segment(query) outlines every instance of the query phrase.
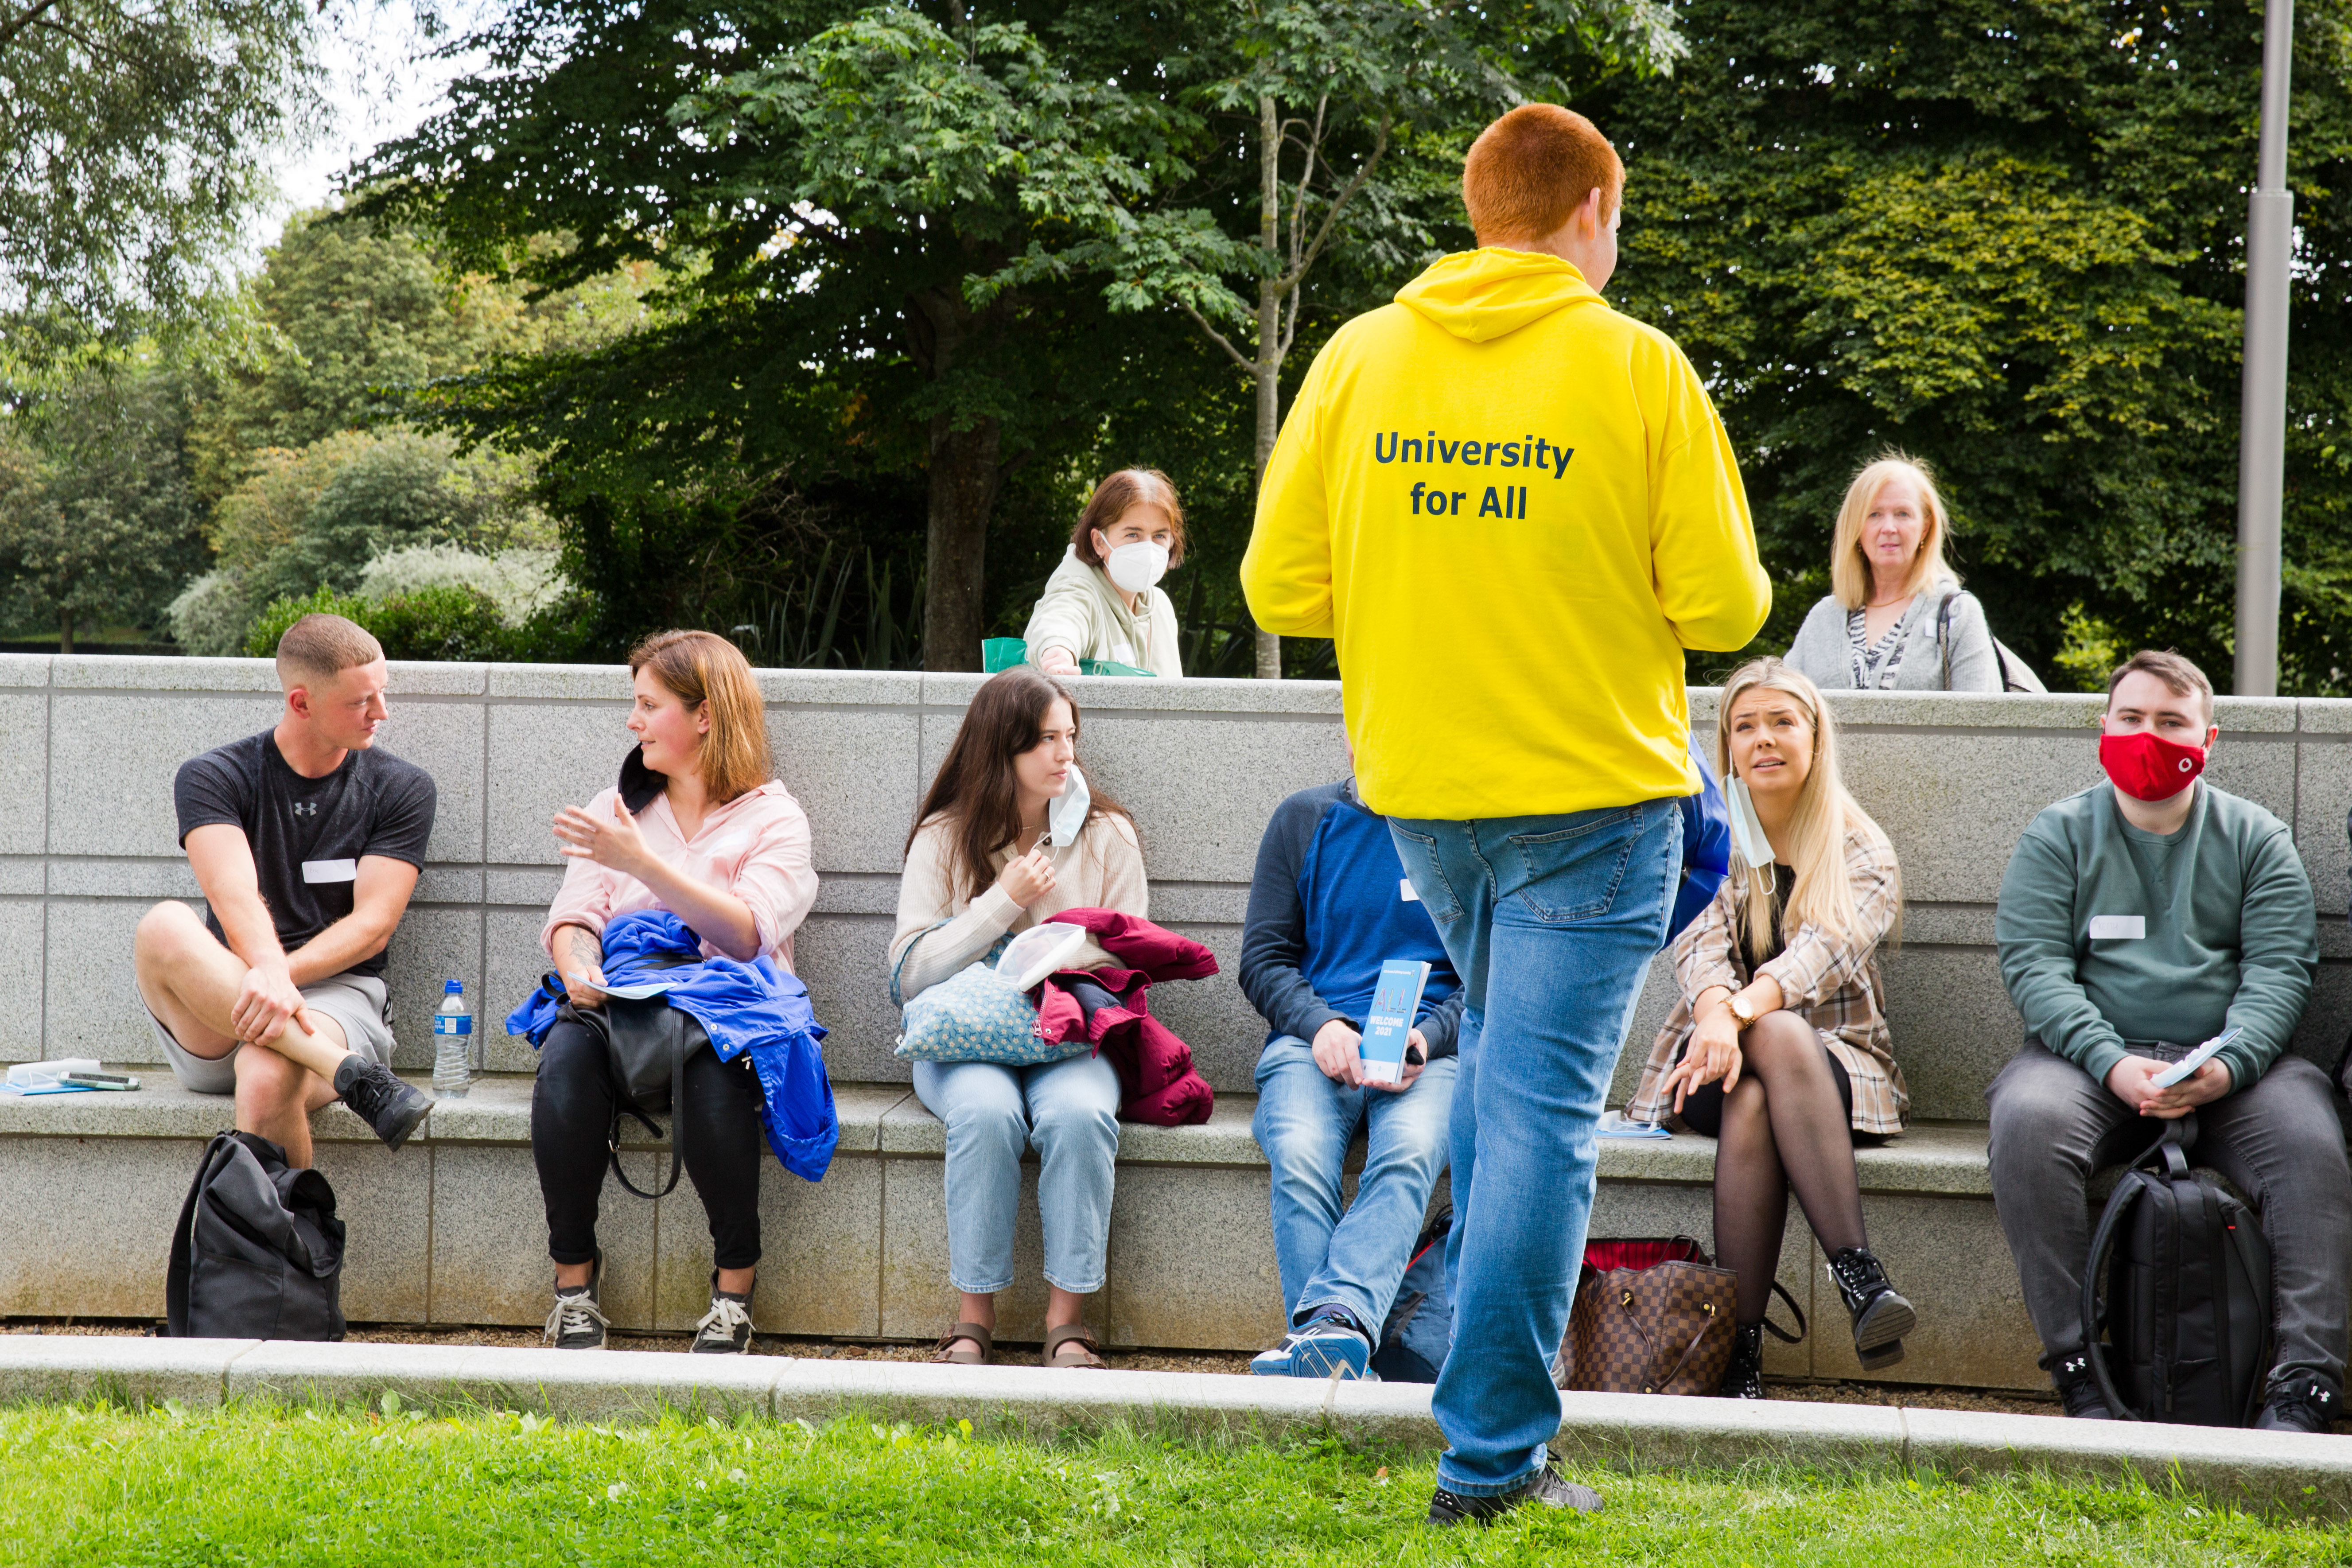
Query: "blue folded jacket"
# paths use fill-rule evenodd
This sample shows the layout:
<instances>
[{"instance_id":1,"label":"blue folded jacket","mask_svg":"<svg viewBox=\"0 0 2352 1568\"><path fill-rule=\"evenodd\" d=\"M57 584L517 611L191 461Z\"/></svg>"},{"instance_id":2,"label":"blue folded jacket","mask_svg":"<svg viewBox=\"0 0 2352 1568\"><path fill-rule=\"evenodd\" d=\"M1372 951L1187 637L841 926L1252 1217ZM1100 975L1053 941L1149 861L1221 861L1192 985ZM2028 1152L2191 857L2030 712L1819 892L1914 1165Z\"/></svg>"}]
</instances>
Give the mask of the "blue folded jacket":
<instances>
[{"instance_id":1,"label":"blue folded jacket","mask_svg":"<svg viewBox=\"0 0 2352 1568\"><path fill-rule=\"evenodd\" d=\"M604 966L607 982L617 986L656 980L667 985L665 1000L700 1023L720 1061L749 1053L762 1092L764 1126L771 1147L786 1170L814 1183L824 1175L839 1137L837 1115L819 1043L828 1032L815 1018L803 984L764 955L748 963L722 957L702 959L699 939L677 915L651 910L620 916L609 923L604 935ZM549 978L506 1020L509 1034L527 1036L536 1049L556 1020L563 997Z\"/></svg>"}]
</instances>

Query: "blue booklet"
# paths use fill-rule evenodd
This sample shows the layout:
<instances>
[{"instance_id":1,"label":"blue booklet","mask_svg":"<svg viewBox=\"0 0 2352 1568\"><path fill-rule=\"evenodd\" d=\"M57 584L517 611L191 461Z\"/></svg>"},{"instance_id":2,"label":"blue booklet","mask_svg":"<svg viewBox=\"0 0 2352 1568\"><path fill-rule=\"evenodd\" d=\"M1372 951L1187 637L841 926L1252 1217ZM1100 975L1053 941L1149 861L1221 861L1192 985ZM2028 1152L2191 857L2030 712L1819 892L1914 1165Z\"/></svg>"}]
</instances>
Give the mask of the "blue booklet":
<instances>
[{"instance_id":1,"label":"blue booklet","mask_svg":"<svg viewBox=\"0 0 2352 1568\"><path fill-rule=\"evenodd\" d=\"M1371 1083L1395 1083L1402 1078L1409 1033L1413 1026L1431 965L1423 961L1391 960L1384 963L1360 1042L1363 1079Z\"/></svg>"}]
</instances>

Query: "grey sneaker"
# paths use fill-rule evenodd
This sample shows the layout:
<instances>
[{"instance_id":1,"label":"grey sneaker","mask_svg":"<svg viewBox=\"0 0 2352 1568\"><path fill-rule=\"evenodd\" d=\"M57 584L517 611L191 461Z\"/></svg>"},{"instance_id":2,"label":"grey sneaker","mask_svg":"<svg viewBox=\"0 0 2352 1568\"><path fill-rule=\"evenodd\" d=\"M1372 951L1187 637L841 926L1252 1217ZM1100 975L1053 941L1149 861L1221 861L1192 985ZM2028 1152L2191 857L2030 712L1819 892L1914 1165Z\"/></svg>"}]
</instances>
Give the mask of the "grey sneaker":
<instances>
[{"instance_id":1,"label":"grey sneaker","mask_svg":"<svg viewBox=\"0 0 2352 1568\"><path fill-rule=\"evenodd\" d=\"M432 1101L425 1094L397 1078L388 1068L354 1054L346 1057L335 1073L333 1087L347 1107L369 1124L389 1149L398 1150L431 1109Z\"/></svg>"},{"instance_id":2,"label":"grey sneaker","mask_svg":"<svg viewBox=\"0 0 2352 1568\"><path fill-rule=\"evenodd\" d=\"M1466 1522L1486 1525L1507 1513L1531 1502L1546 1507L1597 1513L1605 1507L1601 1495L1591 1488L1566 1481L1558 1472L1556 1461L1548 1457L1546 1463L1528 1481L1512 1491L1496 1495L1465 1496L1439 1488L1434 1490L1427 1517L1429 1524L1447 1529Z\"/></svg>"},{"instance_id":3,"label":"grey sneaker","mask_svg":"<svg viewBox=\"0 0 2352 1568\"><path fill-rule=\"evenodd\" d=\"M749 1311L750 1295L718 1290L714 1272L710 1310L696 1325L696 1335L689 1348L691 1353L719 1354L747 1354L754 1327Z\"/></svg>"}]
</instances>

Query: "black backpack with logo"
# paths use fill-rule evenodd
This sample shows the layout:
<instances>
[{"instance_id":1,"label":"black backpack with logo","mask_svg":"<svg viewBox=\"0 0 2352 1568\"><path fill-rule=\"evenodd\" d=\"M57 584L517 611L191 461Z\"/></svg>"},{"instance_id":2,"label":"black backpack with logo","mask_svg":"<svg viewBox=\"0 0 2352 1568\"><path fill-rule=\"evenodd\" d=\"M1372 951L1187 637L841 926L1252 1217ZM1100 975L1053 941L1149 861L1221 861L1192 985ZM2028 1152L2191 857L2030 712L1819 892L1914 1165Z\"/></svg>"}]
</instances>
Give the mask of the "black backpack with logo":
<instances>
[{"instance_id":1,"label":"black backpack with logo","mask_svg":"<svg viewBox=\"0 0 2352 1568\"><path fill-rule=\"evenodd\" d=\"M2269 1248L2253 1213L2210 1179L2191 1172L2187 1156L2196 1133L2193 1113L2169 1123L2162 1136L2123 1173L2096 1227L2084 1279L2083 1319L2091 1367L2110 1410L2123 1418L2216 1426L2248 1426L2260 1409L2272 1356L2272 1276Z\"/></svg>"},{"instance_id":2,"label":"black backpack with logo","mask_svg":"<svg viewBox=\"0 0 2352 1568\"><path fill-rule=\"evenodd\" d=\"M254 1133L225 1131L209 1142L174 1231L168 1272L166 1336L340 1342L346 1331L339 1289L347 1233L328 1180L315 1170L290 1168L280 1146Z\"/></svg>"}]
</instances>

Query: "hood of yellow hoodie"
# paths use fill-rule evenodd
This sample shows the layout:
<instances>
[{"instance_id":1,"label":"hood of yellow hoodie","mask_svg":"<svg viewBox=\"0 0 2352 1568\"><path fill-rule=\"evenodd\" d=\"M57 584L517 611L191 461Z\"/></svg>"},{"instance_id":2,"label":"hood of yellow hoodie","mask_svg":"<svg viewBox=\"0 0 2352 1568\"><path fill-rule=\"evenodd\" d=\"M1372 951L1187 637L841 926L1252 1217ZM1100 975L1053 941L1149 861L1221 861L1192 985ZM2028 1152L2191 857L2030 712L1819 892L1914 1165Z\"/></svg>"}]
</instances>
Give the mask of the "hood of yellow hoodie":
<instances>
[{"instance_id":1,"label":"hood of yellow hoodie","mask_svg":"<svg viewBox=\"0 0 2352 1568\"><path fill-rule=\"evenodd\" d=\"M1552 256L1491 247L1445 256L1397 292L1393 299L1456 337L1471 342L1490 342L1566 307L1605 303L1572 264Z\"/></svg>"}]
</instances>

